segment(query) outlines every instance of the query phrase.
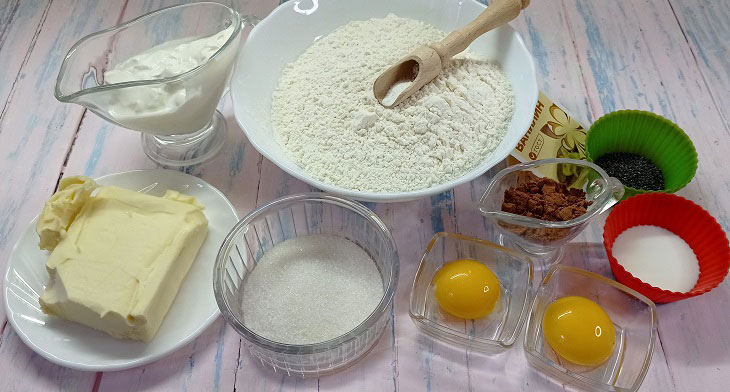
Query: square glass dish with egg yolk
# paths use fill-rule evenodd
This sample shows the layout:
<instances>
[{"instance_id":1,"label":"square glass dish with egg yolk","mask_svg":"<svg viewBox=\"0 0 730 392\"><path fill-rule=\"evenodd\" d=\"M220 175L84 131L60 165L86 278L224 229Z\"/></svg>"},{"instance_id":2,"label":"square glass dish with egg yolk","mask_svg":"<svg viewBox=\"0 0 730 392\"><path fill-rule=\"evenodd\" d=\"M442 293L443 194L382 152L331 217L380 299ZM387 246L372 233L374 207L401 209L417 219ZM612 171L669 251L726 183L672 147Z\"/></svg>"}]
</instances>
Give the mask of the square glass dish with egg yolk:
<instances>
[{"instance_id":1,"label":"square glass dish with egg yolk","mask_svg":"<svg viewBox=\"0 0 730 392\"><path fill-rule=\"evenodd\" d=\"M440 232L436 234L430 242L423 256L414 280L410 296L409 315L420 330L436 339L465 346L487 353L497 353L512 346L519 334L529 306L528 299L532 285L533 273L533 264L529 258L519 253L490 242L457 234ZM493 308L485 316L474 319L459 318L447 312L440 305L435 292L435 278L444 265L457 260L473 260L483 264L496 275L499 285L498 296ZM478 298L466 298L470 302L478 301Z\"/></svg>"},{"instance_id":2,"label":"square glass dish with egg yolk","mask_svg":"<svg viewBox=\"0 0 730 392\"><path fill-rule=\"evenodd\" d=\"M657 322L656 307L652 301L639 293L617 282L597 274L569 266L557 264L549 269L537 292L530 310L524 346L528 362L540 371L552 376L562 383L570 383L589 391L604 391L623 392L636 391L643 381L649 367L657 333ZM559 331L558 334L570 335L584 323L593 327L602 323L591 319L596 317L583 317L580 321L564 322L557 328L555 318L545 316L550 313L550 307L555 301L567 297L581 297L594 302L607 314L613 326L613 345L608 347L602 362L596 365L579 365L564 358L548 342L551 332L546 332L546 328L555 330L565 328L574 330ZM577 347L569 347L575 340L566 339L568 352L576 350L579 356L590 357L600 348L600 344L585 343ZM554 313L559 320L563 316L568 319L576 314L586 315L585 308L581 309L579 304L565 307ZM594 335L601 336L610 328L604 325L601 331L597 326ZM564 346L557 349L567 350Z\"/></svg>"}]
</instances>

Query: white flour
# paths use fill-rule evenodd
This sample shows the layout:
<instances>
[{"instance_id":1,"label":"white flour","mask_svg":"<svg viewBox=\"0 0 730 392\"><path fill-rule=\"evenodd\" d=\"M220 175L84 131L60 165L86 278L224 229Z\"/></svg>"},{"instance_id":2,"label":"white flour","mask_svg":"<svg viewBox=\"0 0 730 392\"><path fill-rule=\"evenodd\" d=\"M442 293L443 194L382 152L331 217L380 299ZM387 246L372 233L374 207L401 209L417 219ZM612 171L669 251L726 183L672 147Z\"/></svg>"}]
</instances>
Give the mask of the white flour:
<instances>
[{"instance_id":1,"label":"white flour","mask_svg":"<svg viewBox=\"0 0 730 392\"><path fill-rule=\"evenodd\" d=\"M278 141L301 167L323 182L359 191L396 192L427 188L462 175L490 154L502 140L514 112L514 97L510 84L497 65L467 53L455 58L439 77L395 108L386 109L377 102L372 91L373 82L381 72L419 46L442 39L446 33L422 22L390 15L386 18L351 22L318 40L284 70L272 98L272 124Z\"/></svg>"},{"instance_id":2,"label":"white flour","mask_svg":"<svg viewBox=\"0 0 730 392\"><path fill-rule=\"evenodd\" d=\"M399 81L393 84L388 91L381 101L385 105L391 105L395 102L402 92L406 90L413 82L412 80L408 80L404 81Z\"/></svg>"}]
</instances>

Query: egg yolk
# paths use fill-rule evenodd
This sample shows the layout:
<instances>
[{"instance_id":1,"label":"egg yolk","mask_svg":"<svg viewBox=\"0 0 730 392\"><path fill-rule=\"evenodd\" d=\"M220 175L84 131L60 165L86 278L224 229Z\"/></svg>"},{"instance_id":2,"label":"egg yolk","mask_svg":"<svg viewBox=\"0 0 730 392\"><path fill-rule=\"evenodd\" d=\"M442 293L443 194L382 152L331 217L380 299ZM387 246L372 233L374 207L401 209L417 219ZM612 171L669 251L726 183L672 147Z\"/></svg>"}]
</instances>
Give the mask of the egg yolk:
<instances>
[{"instance_id":1,"label":"egg yolk","mask_svg":"<svg viewBox=\"0 0 730 392\"><path fill-rule=\"evenodd\" d=\"M587 366L596 366L606 361L612 354L615 342L615 330L612 322L607 313L597 304L589 299L577 296L571 296L558 299L549 305L545 312L543 322L544 335L547 342L558 355L568 361L578 365Z\"/></svg>"},{"instance_id":2,"label":"egg yolk","mask_svg":"<svg viewBox=\"0 0 730 392\"><path fill-rule=\"evenodd\" d=\"M432 280L435 287L435 296L441 308L448 313L454 316L467 319L476 319L484 317L492 311L500 295L500 285L497 277L486 265L474 260L457 260L444 264Z\"/></svg>"}]
</instances>

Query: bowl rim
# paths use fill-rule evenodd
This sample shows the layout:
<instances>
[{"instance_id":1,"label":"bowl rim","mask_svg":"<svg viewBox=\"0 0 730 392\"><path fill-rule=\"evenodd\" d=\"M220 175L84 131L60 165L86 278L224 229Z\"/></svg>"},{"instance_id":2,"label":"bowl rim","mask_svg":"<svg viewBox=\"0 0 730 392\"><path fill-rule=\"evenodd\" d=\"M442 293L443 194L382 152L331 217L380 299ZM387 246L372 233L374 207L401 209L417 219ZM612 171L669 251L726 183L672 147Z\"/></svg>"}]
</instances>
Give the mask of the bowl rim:
<instances>
[{"instance_id":1,"label":"bowl rim","mask_svg":"<svg viewBox=\"0 0 730 392\"><path fill-rule=\"evenodd\" d=\"M563 377L568 378L588 388L598 387L596 388L610 387L612 391L637 391L648 373L655 348L658 332L658 317L656 305L653 301L641 293L621 283L596 273L572 266L560 264L555 264L547 270L545 276L537 289L528 313L527 328L523 342L523 348L528 357L538 361L554 371L558 372L562 376L556 377L562 381L566 381ZM569 373L565 373L551 363L541 354L532 348L530 341L530 327L535 321L542 325L542 320L533 321L533 317L538 300L541 296L543 287L550 281L553 276L562 271L570 273L576 273L608 285L637 299L646 304L651 317L651 325L648 349L640 370L631 387L627 388L612 386L594 381L568 370ZM543 372L542 368L536 367L539 371Z\"/></svg>"},{"instance_id":2,"label":"bowl rim","mask_svg":"<svg viewBox=\"0 0 730 392\"><path fill-rule=\"evenodd\" d=\"M638 278L625 269L612 254L613 243L618 236L609 242L605 228L603 231L603 244L607 254L611 268L617 270L625 276L630 277L632 284L638 285L642 292L647 292L646 296L662 295L661 302L671 302L689 298L707 293L720 285L724 280L730 271L730 260L726 264L725 274L712 285L703 289L698 290L693 287L690 291L684 292L680 292L663 289L652 285ZM663 192L651 192L653 193L637 194L630 197L621 203L611 212L604 223L604 228L613 214L614 218L622 211L625 206L640 202L646 198L663 198L674 199L684 204L684 208L690 208L694 209L706 219L709 218L711 224L717 232L723 234L724 243L726 251L730 256L730 243L725 232L715 218L699 205L690 200L675 194ZM634 227L641 225L634 225L624 230ZM689 242L687 245L694 251ZM672 231L663 227L663 228L671 232ZM623 209L620 205L624 205Z\"/></svg>"},{"instance_id":3,"label":"bowl rim","mask_svg":"<svg viewBox=\"0 0 730 392\"><path fill-rule=\"evenodd\" d=\"M587 132L585 145L586 147L586 159L591 162L601 157L592 158L590 154L588 146L591 139L591 132L597 125L599 126L606 122L615 121L616 118L633 115L645 116L659 121L666 124L678 134L682 139L687 141L691 147L692 151L692 175L684 182L678 186L661 190L645 190L624 185L625 189L627 190L626 195L661 193L675 193L690 183L695 177L698 166L698 153L691 139L684 130L672 121L662 116L652 112L642 110L630 109L624 109L607 113L602 116L591 125ZM612 151L616 153L622 151Z\"/></svg>"},{"instance_id":4,"label":"bowl rim","mask_svg":"<svg viewBox=\"0 0 730 392\"><path fill-rule=\"evenodd\" d=\"M236 40L240 34L242 27L242 18L238 11L224 4L208 1L204 1L164 7L127 21L87 35L75 42L64 57L54 87L54 97L61 102L71 102L85 95L105 91L133 87L171 83L186 79L191 75L199 72L210 64ZM134 24L170 11L194 6L219 7L229 12L234 30L223 45L206 61L183 73L159 79L145 79L109 84L103 84L79 90L69 94L63 94L60 86L68 66L68 62L78 48L89 40L116 30L122 30Z\"/></svg>"},{"instance_id":5,"label":"bowl rim","mask_svg":"<svg viewBox=\"0 0 730 392\"><path fill-rule=\"evenodd\" d=\"M442 231L434 234L421 257L417 270L412 283L409 295L408 312L411 319L426 333L442 341L453 342L472 349L483 351L488 351L488 347L508 348L513 346L522 330L528 312L533 289L534 275L534 263L528 255L505 247L489 241L456 233ZM503 340L496 340L474 337L468 337L457 332L455 333L441 324L433 321L414 309L415 305L416 283L422 274L422 268L428 256L436 242L445 238L454 238L460 241L464 241L488 247L527 264L527 282L525 294L521 299L522 305L514 330L510 331Z\"/></svg>"},{"instance_id":6,"label":"bowl rim","mask_svg":"<svg viewBox=\"0 0 730 392\"><path fill-rule=\"evenodd\" d=\"M283 354L305 355L325 352L355 339L378 321L379 317L392 302L398 283L400 264L396 244L390 231L380 218L371 210L360 203L337 196L321 192L308 192L281 197L266 203L251 211L230 230L220 248L214 266L214 280L213 285L215 298L222 315L227 323L242 337L249 342L263 348ZM223 294L226 265L226 260L232 249L233 242L237 239L253 220L263 213L287 204L305 202L314 201L334 204L353 211L378 228L384 239L392 259L391 274L384 288L383 297L367 318L351 330L344 334L326 341L310 344L289 344L277 342L261 336L246 327L231 310L231 305Z\"/></svg>"},{"instance_id":7,"label":"bowl rim","mask_svg":"<svg viewBox=\"0 0 730 392\"><path fill-rule=\"evenodd\" d=\"M280 164L278 159L269 151L261 146L256 140L250 138L248 128L240 118L244 118L236 103L238 94L234 88L230 89L233 104L234 116L237 123L255 149L270 161L290 175L328 193L340 195L360 201L375 202L400 202L409 201L431 196L451 190L458 186L472 181L488 171L491 167L481 167L489 157L496 156L493 152L468 171L459 176L443 183L426 188L402 192L381 192L359 191L329 184L314 178L292 160L292 166ZM521 35L511 25L506 24L495 29L508 29L516 41L517 46L527 55L525 60L530 70L529 74L524 76L531 78L530 88L526 90L525 95L532 104L532 108L537 105L539 91L534 60ZM260 31L280 14L291 8L298 6L298 2L288 1L279 5L265 18L253 27L242 47L239 56L246 54L246 46L262 33ZM518 128L522 129L518 138L515 134L515 146L519 139L530 126L533 117L517 118L513 116L512 121L518 121ZM486 5L475 0L461 0L484 9ZM511 154L511 150L499 158L492 167L502 161ZM234 76L239 67L238 61L233 72Z\"/></svg>"},{"instance_id":8,"label":"bowl rim","mask_svg":"<svg viewBox=\"0 0 730 392\"><path fill-rule=\"evenodd\" d=\"M622 184L616 179L610 176L599 166L589 161L565 158L550 158L529 162L516 164L503 169L493 177L479 201L478 206L478 210L482 215L491 219L505 219L511 221L510 222L533 228L548 228L565 229L575 227L586 222L595 216L599 215L604 212L606 207L612 206L611 199L618 186ZM606 182L606 187L599 195L599 200L594 199L594 202L598 207L591 210L582 215L567 221L549 221L502 211L491 211L483 207L484 201L495 189L502 178L511 173L522 170L527 170L538 166L561 163L578 165L591 168L600 174L602 179Z\"/></svg>"}]
</instances>

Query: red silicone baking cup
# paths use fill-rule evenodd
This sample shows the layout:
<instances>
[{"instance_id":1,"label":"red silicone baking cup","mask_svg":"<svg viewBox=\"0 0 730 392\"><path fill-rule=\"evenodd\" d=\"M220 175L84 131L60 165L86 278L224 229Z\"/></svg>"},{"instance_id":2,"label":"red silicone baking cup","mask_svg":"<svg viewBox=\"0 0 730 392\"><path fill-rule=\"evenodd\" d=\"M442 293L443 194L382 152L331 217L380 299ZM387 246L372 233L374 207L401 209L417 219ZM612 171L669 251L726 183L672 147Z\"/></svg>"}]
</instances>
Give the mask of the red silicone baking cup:
<instances>
[{"instance_id":1,"label":"red silicone baking cup","mask_svg":"<svg viewBox=\"0 0 730 392\"><path fill-rule=\"evenodd\" d=\"M610 213L605 223L603 237L611 268L616 280L646 296L656 303L666 303L680 300L703 294L715 288L724 280L730 268L730 244L723 229L711 215L695 203L676 195L664 193L651 193L633 196L618 204ZM696 285L688 292L675 292L661 289L644 282L635 277L623 268L612 254L613 243L620 233L629 228L640 225L652 225L664 228L681 237L693 250L699 262L700 273Z\"/></svg>"}]
</instances>

